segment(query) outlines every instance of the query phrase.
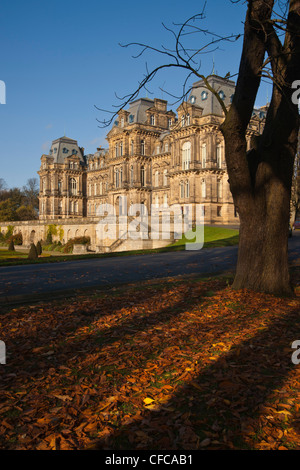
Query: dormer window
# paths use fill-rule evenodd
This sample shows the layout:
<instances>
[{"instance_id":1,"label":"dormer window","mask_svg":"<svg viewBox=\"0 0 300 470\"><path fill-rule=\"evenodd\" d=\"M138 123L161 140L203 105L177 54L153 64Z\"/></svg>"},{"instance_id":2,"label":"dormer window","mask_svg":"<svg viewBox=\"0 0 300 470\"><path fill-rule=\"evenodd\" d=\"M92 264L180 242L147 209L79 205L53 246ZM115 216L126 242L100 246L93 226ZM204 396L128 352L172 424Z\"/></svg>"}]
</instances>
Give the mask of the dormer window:
<instances>
[{"instance_id":1,"label":"dormer window","mask_svg":"<svg viewBox=\"0 0 300 470\"><path fill-rule=\"evenodd\" d=\"M195 104L196 100L196 98L193 94L190 98L190 102L191 104Z\"/></svg>"},{"instance_id":2,"label":"dormer window","mask_svg":"<svg viewBox=\"0 0 300 470\"><path fill-rule=\"evenodd\" d=\"M150 117L150 123L153 127L155 124L155 117L156 116L152 115Z\"/></svg>"},{"instance_id":3,"label":"dormer window","mask_svg":"<svg viewBox=\"0 0 300 470\"><path fill-rule=\"evenodd\" d=\"M203 102L204 101L207 100L208 96L208 93L205 91L204 90L201 94L201 98Z\"/></svg>"},{"instance_id":4,"label":"dormer window","mask_svg":"<svg viewBox=\"0 0 300 470\"><path fill-rule=\"evenodd\" d=\"M133 123L134 119L134 117L131 113L131 115L129 115L129 123Z\"/></svg>"},{"instance_id":5,"label":"dormer window","mask_svg":"<svg viewBox=\"0 0 300 470\"><path fill-rule=\"evenodd\" d=\"M70 151L66 148L63 148L63 153L65 154L69 152Z\"/></svg>"},{"instance_id":6,"label":"dormer window","mask_svg":"<svg viewBox=\"0 0 300 470\"><path fill-rule=\"evenodd\" d=\"M77 153L77 150L73 149L72 151L72 155L77 155L78 151Z\"/></svg>"},{"instance_id":7,"label":"dormer window","mask_svg":"<svg viewBox=\"0 0 300 470\"><path fill-rule=\"evenodd\" d=\"M190 125L190 116L188 113L186 116L186 124L187 126Z\"/></svg>"},{"instance_id":8,"label":"dormer window","mask_svg":"<svg viewBox=\"0 0 300 470\"><path fill-rule=\"evenodd\" d=\"M57 148L55 146L54 151L54 153L57 153Z\"/></svg>"},{"instance_id":9,"label":"dormer window","mask_svg":"<svg viewBox=\"0 0 300 470\"><path fill-rule=\"evenodd\" d=\"M223 100L225 99L225 93L221 90L219 93L219 97Z\"/></svg>"}]
</instances>

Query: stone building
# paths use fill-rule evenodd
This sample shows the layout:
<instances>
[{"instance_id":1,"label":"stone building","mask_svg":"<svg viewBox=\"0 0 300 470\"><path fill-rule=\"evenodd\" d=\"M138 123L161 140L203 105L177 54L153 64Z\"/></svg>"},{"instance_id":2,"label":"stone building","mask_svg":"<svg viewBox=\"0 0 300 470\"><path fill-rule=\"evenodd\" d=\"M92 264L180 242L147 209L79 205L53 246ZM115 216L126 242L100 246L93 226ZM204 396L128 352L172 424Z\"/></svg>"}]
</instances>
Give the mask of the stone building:
<instances>
[{"instance_id":1,"label":"stone building","mask_svg":"<svg viewBox=\"0 0 300 470\"><path fill-rule=\"evenodd\" d=\"M37 232L42 239L43 228L50 224L60 225L64 230L63 242L74 236L87 235L91 237L91 246L99 251L112 249L132 249L146 245L123 243L121 248L119 243L120 233L116 233L116 240L97 241L96 225L99 219L99 208L108 203L115 208L116 217L132 213L129 208L141 203L141 213L150 214L153 207L163 209L175 204L181 208L182 212L191 211L194 222L195 208L201 206L206 224L238 224L239 220L230 191L224 153L224 140L219 128L225 116L217 97L207 89L203 81L199 81L194 84L187 100L179 106L176 113L168 109L167 100L142 98L132 101L127 110L122 109L107 135L108 149L98 148L94 154L85 155L83 148L79 147L77 141L64 136L53 141L48 155L42 155L40 171L39 218L36 229L28 226L26 230L31 241ZM207 78L210 86L216 90L226 107L230 107L235 88L235 82L214 75ZM250 150L252 137L260 134L263 128L267 107L254 110L247 134L247 145Z\"/></svg>"},{"instance_id":2,"label":"stone building","mask_svg":"<svg viewBox=\"0 0 300 470\"><path fill-rule=\"evenodd\" d=\"M163 207L178 204L183 206L200 204L204 206L205 222L211 224L238 224L238 219L229 188L224 152L224 140L219 128L224 118L224 113L216 97L208 91L203 82L195 82L188 100L177 109L177 115L167 108L167 100L142 98L130 103L129 109L119 111L117 120L107 135L108 150L98 148L96 154L84 155L84 150L78 146L77 141L64 137L53 141L49 154L41 157L40 180L40 220L75 218L96 217L99 205L107 203L115 207L117 216L133 204L143 204L150 214L151 205ZM234 82L211 74L208 80L211 86L217 90L226 107L230 106L235 86ZM260 133L265 117L266 109L255 110L247 134L248 148L250 148L251 137Z\"/></svg>"}]
</instances>

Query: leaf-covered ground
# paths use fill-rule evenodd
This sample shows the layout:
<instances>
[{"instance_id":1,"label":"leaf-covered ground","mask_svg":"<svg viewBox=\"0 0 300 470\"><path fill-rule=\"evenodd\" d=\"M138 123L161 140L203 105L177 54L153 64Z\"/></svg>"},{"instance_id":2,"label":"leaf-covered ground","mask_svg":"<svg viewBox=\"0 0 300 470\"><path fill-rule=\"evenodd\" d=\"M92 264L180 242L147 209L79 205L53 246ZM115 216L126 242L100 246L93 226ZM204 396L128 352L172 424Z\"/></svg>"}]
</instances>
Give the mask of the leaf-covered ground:
<instances>
[{"instance_id":1,"label":"leaf-covered ground","mask_svg":"<svg viewBox=\"0 0 300 470\"><path fill-rule=\"evenodd\" d=\"M8 364L0 366L0 449L145 449L149 450L234 449L300 449L300 414L299 389L300 367L291 362L293 340L300 340L300 292L293 298L281 298L244 291L232 291L226 279L172 279L150 282L78 296L64 301L56 301L8 310L0 317L0 339L6 342Z\"/></svg>"}]
</instances>

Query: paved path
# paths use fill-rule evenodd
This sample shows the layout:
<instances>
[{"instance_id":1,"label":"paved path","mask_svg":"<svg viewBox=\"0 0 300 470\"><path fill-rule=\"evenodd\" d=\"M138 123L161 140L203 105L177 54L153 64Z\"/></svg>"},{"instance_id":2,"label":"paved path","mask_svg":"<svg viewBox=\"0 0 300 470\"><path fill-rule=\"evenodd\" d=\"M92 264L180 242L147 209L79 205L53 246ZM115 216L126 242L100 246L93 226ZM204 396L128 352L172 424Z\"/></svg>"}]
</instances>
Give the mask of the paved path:
<instances>
[{"instance_id":1,"label":"paved path","mask_svg":"<svg viewBox=\"0 0 300 470\"><path fill-rule=\"evenodd\" d=\"M237 259L237 246L230 247L179 252L109 258L100 258L47 264L0 267L0 299L17 295L32 295L81 288L99 286L109 286L121 283L127 283L186 274L202 274L219 273L234 269ZM289 241L289 252L291 262L300 259L300 230Z\"/></svg>"}]
</instances>

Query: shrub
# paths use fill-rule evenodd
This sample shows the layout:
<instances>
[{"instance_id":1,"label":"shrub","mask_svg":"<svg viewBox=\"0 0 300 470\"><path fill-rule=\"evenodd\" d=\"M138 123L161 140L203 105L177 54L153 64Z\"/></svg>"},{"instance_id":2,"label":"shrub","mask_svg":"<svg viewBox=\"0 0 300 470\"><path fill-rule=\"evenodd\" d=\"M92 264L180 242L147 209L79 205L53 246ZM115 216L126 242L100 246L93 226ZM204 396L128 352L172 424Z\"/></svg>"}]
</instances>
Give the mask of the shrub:
<instances>
[{"instance_id":1,"label":"shrub","mask_svg":"<svg viewBox=\"0 0 300 470\"><path fill-rule=\"evenodd\" d=\"M40 241L38 241L36 247L38 255L38 256L42 254L42 246Z\"/></svg>"},{"instance_id":2,"label":"shrub","mask_svg":"<svg viewBox=\"0 0 300 470\"><path fill-rule=\"evenodd\" d=\"M69 240L65 245L63 251L66 253L70 253L74 250L73 249L74 244L90 244L90 237L88 237L82 236L84 237L76 237Z\"/></svg>"},{"instance_id":3,"label":"shrub","mask_svg":"<svg viewBox=\"0 0 300 470\"><path fill-rule=\"evenodd\" d=\"M45 241L46 245L49 245L53 243L52 233L50 232L47 233L46 242Z\"/></svg>"},{"instance_id":4,"label":"shrub","mask_svg":"<svg viewBox=\"0 0 300 470\"><path fill-rule=\"evenodd\" d=\"M4 238L7 242L13 234L14 227L9 225L7 228L7 231L5 235L4 234Z\"/></svg>"},{"instance_id":5,"label":"shrub","mask_svg":"<svg viewBox=\"0 0 300 470\"><path fill-rule=\"evenodd\" d=\"M14 245L22 245L23 243L23 237L21 232L18 233L10 236L10 237L8 241L10 243L11 239L14 243Z\"/></svg>"},{"instance_id":6,"label":"shrub","mask_svg":"<svg viewBox=\"0 0 300 470\"><path fill-rule=\"evenodd\" d=\"M32 243L30 247L29 253L28 255L28 259L36 259L38 258L38 254L37 249L34 243Z\"/></svg>"},{"instance_id":7,"label":"shrub","mask_svg":"<svg viewBox=\"0 0 300 470\"><path fill-rule=\"evenodd\" d=\"M13 239L11 238L9 243L8 250L11 251L15 251L15 248Z\"/></svg>"}]
</instances>

